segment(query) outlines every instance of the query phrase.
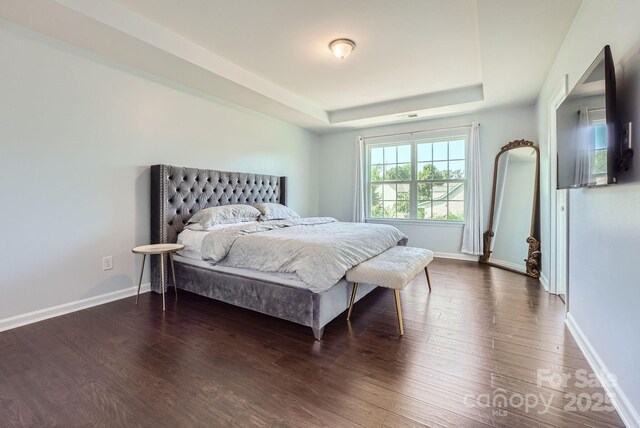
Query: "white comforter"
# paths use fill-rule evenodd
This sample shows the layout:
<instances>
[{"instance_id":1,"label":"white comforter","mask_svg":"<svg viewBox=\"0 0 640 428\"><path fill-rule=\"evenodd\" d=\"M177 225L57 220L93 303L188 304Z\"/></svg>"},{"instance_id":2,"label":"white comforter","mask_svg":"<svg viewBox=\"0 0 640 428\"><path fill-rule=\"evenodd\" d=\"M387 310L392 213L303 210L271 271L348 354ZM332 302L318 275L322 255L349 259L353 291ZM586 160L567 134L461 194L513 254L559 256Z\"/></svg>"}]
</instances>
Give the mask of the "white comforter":
<instances>
[{"instance_id":1,"label":"white comforter","mask_svg":"<svg viewBox=\"0 0 640 428\"><path fill-rule=\"evenodd\" d=\"M406 243L407 236L396 228L388 225L356 223L343 223L331 218L305 218L289 220L273 221L256 224L243 224L209 232L202 241L202 258L210 263L233 267L251 269L267 272L295 272L312 292L321 292L330 288L340 280L350 268L383 252L399 243Z\"/></svg>"}]
</instances>

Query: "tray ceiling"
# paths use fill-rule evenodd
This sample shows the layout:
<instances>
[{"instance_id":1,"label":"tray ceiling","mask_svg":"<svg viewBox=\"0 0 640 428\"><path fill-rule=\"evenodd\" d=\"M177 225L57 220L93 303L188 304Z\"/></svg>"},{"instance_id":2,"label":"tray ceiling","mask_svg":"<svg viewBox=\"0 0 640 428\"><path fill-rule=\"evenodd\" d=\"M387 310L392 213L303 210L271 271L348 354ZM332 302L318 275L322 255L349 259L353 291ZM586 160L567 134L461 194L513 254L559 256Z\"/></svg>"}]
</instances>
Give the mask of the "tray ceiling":
<instances>
[{"instance_id":1,"label":"tray ceiling","mask_svg":"<svg viewBox=\"0 0 640 428\"><path fill-rule=\"evenodd\" d=\"M424 117L463 113L480 109L533 102L580 5L581 0L403 0L399 1L377 0L269 0L7 0L0 5L0 17L201 91L319 132L338 127L355 127L409 120L408 114ZM351 38L358 44L352 55L342 61L335 58L327 46L330 41L342 37Z\"/></svg>"}]
</instances>

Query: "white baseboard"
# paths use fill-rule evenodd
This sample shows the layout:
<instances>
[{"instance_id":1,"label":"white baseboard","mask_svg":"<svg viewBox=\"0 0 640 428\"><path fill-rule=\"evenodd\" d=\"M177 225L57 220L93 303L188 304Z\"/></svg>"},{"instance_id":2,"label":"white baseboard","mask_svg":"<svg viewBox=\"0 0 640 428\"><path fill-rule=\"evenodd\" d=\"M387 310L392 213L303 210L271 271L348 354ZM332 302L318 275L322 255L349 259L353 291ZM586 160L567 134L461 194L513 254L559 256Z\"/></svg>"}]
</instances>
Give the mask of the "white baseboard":
<instances>
[{"instance_id":1,"label":"white baseboard","mask_svg":"<svg viewBox=\"0 0 640 428\"><path fill-rule=\"evenodd\" d=\"M510 262L502 260L492 258L488 260L491 264L509 269L519 272L524 273L526 273L526 267L522 264L517 264Z\"/></svg>"},{"instance_id":2,"label":"white baseboard","mask_svg":"<svg viewBox=\"0 0 640 428\"><path fill-rule=\"evenodd\" d=\"M593 347L570 313L568 313L565 321L567 326L587 360L596 376L610 398L613 405L628 428L640 428L640 417L638 413L624 393L617 382L613 381L609 371L597 352Z\"/></svg>"},{"instance_id":3,"label":"white baseboard","mask_svg":"<svg viewBox=\"0 0 640 428\"><path fill-rule=\"evenodd\" d=\"M3 319L0 319L0 332L47 319L77 311L121 299L137 295L137 286L132 287L84 299L71 302L56 306L35 311ZM150 291L150 283L146 283L141 285L141 294Z\"/></svg>"},{"instance_id":4,"label":"white baseboard","mask_svg":"<svg viewBox=\"0 0 640 428\"><path fill-rule=\"evenodd\" d=\"M539 279L544 288L546 292L549 292L549 282L547 278L544 274L545 273L541 272L540 275Z\"/></svg>"},{"instance_id":5,"label":"white baseboard","mask_svg":"<svg viewBox=\"0 0 640 428\"><path fill-rule=\"evenodd\" d=\"M477 262L480 256L476 256L462 253L454 253L438 252L434 252L434 256L437 258L455 259L458 260L473 261Z\"/></svg>"}]
</instances>

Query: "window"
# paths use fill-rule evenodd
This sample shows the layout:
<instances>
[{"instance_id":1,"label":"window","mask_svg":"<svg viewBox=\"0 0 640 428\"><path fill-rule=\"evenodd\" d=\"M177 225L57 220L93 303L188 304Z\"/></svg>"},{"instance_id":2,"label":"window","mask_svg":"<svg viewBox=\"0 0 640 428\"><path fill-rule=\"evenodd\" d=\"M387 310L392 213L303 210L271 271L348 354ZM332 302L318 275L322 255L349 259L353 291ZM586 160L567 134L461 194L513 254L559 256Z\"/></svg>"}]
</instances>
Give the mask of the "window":
<instances>
[{"instance_id":1,"label":"window","mask_svg":"<svg viewBox=\"0 0 640 428\"><path fill-rule=\"evenodd\" d=\"M409 141L378 143L367 143L366 149L367 157L367 218L406 219L445 221L464 221L465 155L467 136L456 135L442 138L434 138Z\"/></svg>"},{"instance_id":2,"label":"window","mask_svg":"<svg viewBox=\"0 0 640 428\"><path fill-rule=\"evenodd\" d=\"M593 136L593 158L591 159L592 169L591 173L595 179L597 184L607 184L607 158L608 154L607 139L607 127L604 109L595 109L589 111L589 120L592 128L591 132Z\"/></svg>"}]
</instances>

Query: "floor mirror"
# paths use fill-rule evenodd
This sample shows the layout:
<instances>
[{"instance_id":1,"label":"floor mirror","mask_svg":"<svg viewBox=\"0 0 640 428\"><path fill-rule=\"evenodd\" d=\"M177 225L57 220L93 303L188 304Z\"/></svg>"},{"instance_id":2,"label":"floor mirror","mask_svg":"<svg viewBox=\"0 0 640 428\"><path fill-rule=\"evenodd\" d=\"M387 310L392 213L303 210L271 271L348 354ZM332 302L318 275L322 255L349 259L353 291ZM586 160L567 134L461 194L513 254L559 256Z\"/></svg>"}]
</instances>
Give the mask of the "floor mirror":
<instances>
[{"instance_id":1,"label":"floor mirror","mask_svg":"<svg viewBox=\"0 0 640 428\"><path fill-rule=\"evenodd\" d=\"M531 141L516 140L502 147L495 159L493 179L492 198L488 229L483 235L483 254L480 258L480 262L528 275L535 278L539 278L540 245L537 233L537 226L540 156L538 148Z\"/></svg>"}]
</instances>

